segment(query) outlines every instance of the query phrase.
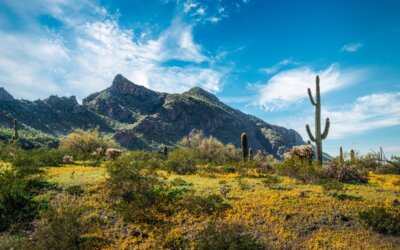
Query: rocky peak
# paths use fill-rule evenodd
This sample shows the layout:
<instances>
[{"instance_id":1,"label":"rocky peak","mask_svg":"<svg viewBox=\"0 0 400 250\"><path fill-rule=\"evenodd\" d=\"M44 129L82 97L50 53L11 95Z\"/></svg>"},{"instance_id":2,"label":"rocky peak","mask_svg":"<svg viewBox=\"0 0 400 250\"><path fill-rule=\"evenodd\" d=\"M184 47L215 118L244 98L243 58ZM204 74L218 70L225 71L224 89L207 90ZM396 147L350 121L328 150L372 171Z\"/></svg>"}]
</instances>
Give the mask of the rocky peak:
<instances>
[{"instance_id":1,"label":"rocky peak","mask_svg":"<svg viewBox=\"0 0 400 250\"><path fill-rule=\"evenodd\" d=\"M51 96L44 100L44 102L50 106L55 107L63 107L67 106L70 107L74 107L79 105L75 96L67 97L59 97L55 95L51 95Z\"/></svg>"},{"instance_id":2,"label":"rocky peak","mask_svg":"<svg viewBox=\"0 0 400 250\"><path fill-rule=\"evenodd\" d=\"M130 81L120 74L119 74L115 76L115 77L110 88L111 91L120 94L130 94L136 96L140 96L157 93L144 87L136 84Z\"/></svg>"},{"instance_id":3,"label":"rocky peak","mask_svg":"<svg viewBox=\"0 0 400 250\"><path fill-rule=\"evenodd\" d=\"M193 87L188 91L183 93L183 94L191 96L198 97L202 98L207 99L213 102L219 102L219 100L216 96L205 90L199 87Z\"/></svg>"},{"instance_id":4,"label":"rocky peak","mask_svg":"<svg viewBox=\"0 0 400 250\"><path fill-rule=\"evenodd\" d=\"M14 101L14 97L10 94L2 87L0 87L0 101L3 101L10 102Z\"/></svg>"}]
</instances>

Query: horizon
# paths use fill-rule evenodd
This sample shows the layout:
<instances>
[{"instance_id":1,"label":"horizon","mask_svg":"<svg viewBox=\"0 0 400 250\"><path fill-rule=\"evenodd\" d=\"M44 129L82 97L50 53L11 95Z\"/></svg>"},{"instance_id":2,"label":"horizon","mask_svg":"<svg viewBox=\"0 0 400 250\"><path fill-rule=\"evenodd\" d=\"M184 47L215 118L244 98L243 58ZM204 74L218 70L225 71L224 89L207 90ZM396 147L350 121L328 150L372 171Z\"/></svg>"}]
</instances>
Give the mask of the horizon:
<instances>
[{"instance_id":1,"label":"horizon","mask_svg":"<svg viewBox=\"0 0 400 250\"><path fill-rule=\"evenodd\" d=\"M400 17L397 12L400 8L400 2L396 1L324 1L305 1L301 2L246 0L224 1L195 1L152 0L145 4L140 1L48 1L23 3L7 0L0 0L0 33L4 41L0 45L0 86L16 98L32 100L46 98L51 95L66 96L75 95L79 101L90 94L104 89L111 85L114 76L120 73L130 81L156 91L171 93L181 93L198 86L214 94L223 102L245 113L257 116L268 123L294 129L302 135L304 141L309 140L304 127L308 123L314 129L314 109L308 100L307 87L315 94L315 77L319 74L321 82L322 114L321 120L330 117L331 127L327 139L323 141L324 151L334 156L338 155L340 145L347 152L354 148L362 153L377 151L381 145L387 156L400 153L400 70Z\"/></svg>"}]
</instances>

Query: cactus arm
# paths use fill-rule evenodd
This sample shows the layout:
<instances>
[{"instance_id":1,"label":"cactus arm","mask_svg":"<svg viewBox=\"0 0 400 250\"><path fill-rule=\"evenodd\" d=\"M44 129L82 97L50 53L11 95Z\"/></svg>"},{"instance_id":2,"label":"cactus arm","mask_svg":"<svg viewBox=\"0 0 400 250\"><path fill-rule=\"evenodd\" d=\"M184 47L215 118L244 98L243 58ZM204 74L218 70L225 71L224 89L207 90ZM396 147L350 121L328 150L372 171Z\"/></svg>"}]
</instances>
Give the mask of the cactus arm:
<instances>
[{"instance_id":1,"label":"cactus arm","mask_svg":"<svg viewBox=\"0 0 400 250\"><path fill-rule=\"evenodd\" d=\"M308 88L308 94L310 101L313 106L316 106L316 104L312 95L310 88Z\"/></svg>"},{"instance_id":2,"label":"cactus arm","mask_svg":"<svg viewBox=\"0 0 400 250\"><path fill-rule=\"evenodd\" d=\"M330 126L330 122L329 118L326 118L325 124L325 128L323 133L322 133L321 137L323 140L326 139L327 136L329 131Z\"/></svg>"},{"instance_id":3,"label":"cactus arm","mask_svg":"<svg viewBox=\"0 0 400 250\"><path fill-rule=\"evenodd\" d=\"M306 130L309 137L311 141L315 142L316 141L314 137L311 132L309 125L307 123L306 128Z\"/></svg>"}]
</instances>

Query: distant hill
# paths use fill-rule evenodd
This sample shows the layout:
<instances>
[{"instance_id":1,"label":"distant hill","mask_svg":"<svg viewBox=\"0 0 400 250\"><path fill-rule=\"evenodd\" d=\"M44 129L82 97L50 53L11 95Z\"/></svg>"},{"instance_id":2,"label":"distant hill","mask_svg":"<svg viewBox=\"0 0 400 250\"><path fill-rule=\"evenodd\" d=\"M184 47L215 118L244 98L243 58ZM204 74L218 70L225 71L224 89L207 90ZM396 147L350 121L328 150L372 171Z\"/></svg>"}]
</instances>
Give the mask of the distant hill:
<instances>
[{"instance_id":1,"label":"distant hill","mask_svg":"<svg viewBox=\"0 0 400 250\"><path fill-rule=\"evenodd\" d=\"M249 146L256 150L264 150L278 157L295 145L300 145L304 143L300 135L294 130L269 124L258 118L244 113L223 103L214 95L198 87L193 88L183 94L170 94L157 92L135 84L131 82L121 75L117 75L109 88L84 98L81 106L74 96L68 98L64 97L51 96L44 100L29 101L25 100L17 100L4 89L0 87L0 125L4 127L11 127L13 118L18 119L23 128L36 130L54 136L64 135L76 128L93 128L98 126L102 131L112 134L116 141L128 149L140 149L151 150L158 149L161 145L176 146L177 141L188 134L194 129L201 130L207 135L211 135L226 143L233 143L240 146L240 133L246 132L248 136Z\"/></svg>"}]
</instances>

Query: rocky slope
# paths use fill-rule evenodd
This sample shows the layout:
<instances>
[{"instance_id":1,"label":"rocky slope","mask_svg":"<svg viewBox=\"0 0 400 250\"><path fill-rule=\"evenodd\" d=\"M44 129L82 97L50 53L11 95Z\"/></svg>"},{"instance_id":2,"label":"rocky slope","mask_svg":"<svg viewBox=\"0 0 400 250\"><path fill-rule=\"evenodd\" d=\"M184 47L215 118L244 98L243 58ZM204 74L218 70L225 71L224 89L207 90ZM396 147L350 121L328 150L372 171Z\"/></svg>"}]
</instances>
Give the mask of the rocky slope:
<instances>
[{"instance_id":1,"label":"rocky slope","mask_svg":"<svg viewBox=\"0 0 400 250\"><path fill-rule=\"evenodd\" d=\"M75 128L89 128L99 126L101 130L113 134L114 138L123 146L130 149L144 149L149 150L158 149L162 144L175 146L177 141L188 134L194 129L202 130L206 135L211 135L226 143L233 143L240 146L240 133L247 132L250 146L254 149L265 150L277 156L281 155L293 146L303 144L302 138L296 131L277 126L271 125L253 116L245 114L224 104L214 95L198 87L192 89L182 94L170 94L156 92L132 83L121 75L116 75L110 87L100 92L92 94L84 99L82 105L78 104L75 97L62 97L52 96L44 100L30 101L14 99L6 90L0 87L0 125L10 127L14 117L18 119L25 128L32 128L53 135L62 135L71 131Z\"/></svg>"}]
</instances>

